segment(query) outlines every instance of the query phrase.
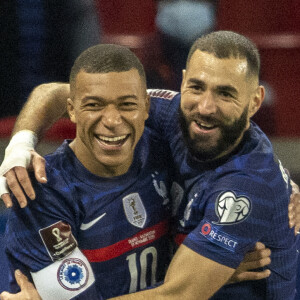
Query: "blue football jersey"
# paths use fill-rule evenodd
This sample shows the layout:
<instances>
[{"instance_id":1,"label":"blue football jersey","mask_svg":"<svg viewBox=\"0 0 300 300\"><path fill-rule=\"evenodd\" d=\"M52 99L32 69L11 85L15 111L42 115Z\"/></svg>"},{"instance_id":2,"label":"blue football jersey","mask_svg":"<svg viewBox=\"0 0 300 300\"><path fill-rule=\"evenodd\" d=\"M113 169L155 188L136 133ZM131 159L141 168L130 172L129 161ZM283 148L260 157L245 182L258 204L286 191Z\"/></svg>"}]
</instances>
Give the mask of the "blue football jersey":
<instances>
[{"instance_id":1,"label":"blue football jersey","mask_svg":"<svg viewBox=\"0 0 300 300\"><path fill-rule=\"evenodd\" d=\"M226 157L209 163L202 162L191 156L184 142L178 119L178 113L180 102L180 94L168 91L158 90L151 90L151 110L148 125L161 134L169 143L175 165L179 185L185 189L186 200L173 201L177 204L177 241L183 240L185 245L205 257L232 268L238 267L246 252L252 249L258 240L272 250L271 263L268 267L271 271L270 278L258 281L249 281L225 286L211 299L294 299L297 260L296 241L293 230L289 228L288 217L288 206L291 190L289 178L280 162L274 155L271 143L257 125L251 123L250 129L246 132L242 141L235 151Z\"/></svg>"},{"instance_id":2,"label":"blue football jersey","mask_svg":"<svg viewBox=\"0 0 300 300\"><path fill-rule=\"evenodd\" d=\"M27 208L21 209L15 204L10 214L6 231L6 250L12 270L19 267L27 276L46 269L54 262L59 264L56 281L66 290L79 289L85 284L88 271L84 262L69 258L68 254L78 247L88 260L94 273L95 283L82 294L77 298L97 299L87 292L94 286L99 297L108 298L137 291L149 287L162 280L170 260L169 227L170 201L169 195L168 158L163 142L146 129L135 150L134 160L128 172L121 176L110 178L101 178L89 172L78 160L68 145L70 141L65 141L53 154L46 156L47 184L34 183L37 200L29 201ZM18 291L15 282L11 279L12 292Z\"/></svg>"}]
</instances>

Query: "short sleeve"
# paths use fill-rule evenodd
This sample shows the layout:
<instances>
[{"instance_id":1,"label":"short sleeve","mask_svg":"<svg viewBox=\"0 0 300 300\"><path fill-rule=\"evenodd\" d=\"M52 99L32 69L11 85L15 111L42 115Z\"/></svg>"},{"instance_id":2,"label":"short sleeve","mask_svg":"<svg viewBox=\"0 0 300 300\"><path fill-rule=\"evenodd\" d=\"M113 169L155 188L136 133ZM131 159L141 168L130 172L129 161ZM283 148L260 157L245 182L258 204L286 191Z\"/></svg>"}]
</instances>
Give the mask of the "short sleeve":
<instances>
[{"instance_id":1,"label":"short sleeve","mask_svg":"<svg viewBox=\"0 0 300 300\"><path fill-rule=\"evenodd\" d=\"M273 216L276 211L274 204L276 197L271 189L267 186L266 182L257 182L250 176L243 174L226 175L215 182L212 189L202 194L202 198L200 202L190 203L188 209L185 214L187 218L196 218L200 211L204 212L196 227L187 237L184 242L185 245L202 255L229 267L235 268L239 265L247 251L253 249L256 242L267 236L272 228L273 222Z\"/></svg>"}]
</instances>

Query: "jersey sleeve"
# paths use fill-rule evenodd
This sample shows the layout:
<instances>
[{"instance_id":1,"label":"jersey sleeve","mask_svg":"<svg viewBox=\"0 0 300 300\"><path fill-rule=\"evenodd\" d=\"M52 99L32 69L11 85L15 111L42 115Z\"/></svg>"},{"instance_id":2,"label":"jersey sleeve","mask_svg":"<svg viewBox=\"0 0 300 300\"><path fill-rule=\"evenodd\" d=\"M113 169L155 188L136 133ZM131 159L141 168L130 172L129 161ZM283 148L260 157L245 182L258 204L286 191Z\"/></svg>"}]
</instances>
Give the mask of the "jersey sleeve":
<instances>
[{"instance_id":1,"label":"jersey sleeve","mask_svg":"<svg viewBox=\"0 0 300 300\"><path fill-rule=\"evenodd\" d=\"M19 289L14 278L14 270L18 268L33 282L43 299L69 299L87 294L96 295L94 275L89 263L85 257L77 247L76 234L77 223L76 208L76 204L70 205L63 195L51 188L51 182L44 186L40 184L34 184L34 188L36 192L36 198L34 201L28 200L28 207L21 209L14 200L14 205L11 211L8 219L5 238L6 240L6 252L10 268L10 286L11 292L16 293Z\"/></svg>"},{"instance_id":2,"label":"jersey sleeve","mask_svg":"<svg viewBox=\"0 0 300 300\"><path fill-rule=\"evenodd\" d=\"M255 177L239 173L224 176L215 181L211 190L202 193L199 186L195 188L195 200L198 196L203 197L204 201L199 203L191 200L185 212L185 218L183 221L188 226L190 219L198 219L198 225L187 237L184 241L185 245L202 255L219 263L232 268L237 268L247 252L254 248L256 242L261 241L280 249L287 247L289 239L293 239L291 230L288 230L287 210L288 202L288 193L286 193L286 203L279 203L280 199L266 181L261 180L260 176ZM286 235L276 236L276 231L280 231L280 226L286 226ZM204 215L197 215L199 211L199 205L203 205L202 210ZM280 222L283 224L276 224Z\"/></svg>"},{"instance_id":3,"label":"jersey sleeve","mask_svg":"<svg viewBox=\"0 0 300 300\"><path fill-rule=\"evenodd\" d=\"M162 139L167 139L169 132L169 125L176 124L177 120L177 113L180 100L180 93L174 91L158 89L149 89L147 91L151 98L151 103L150 108L149 117L146 121L146 126L155 131Z\"/></svg>"}]
</instances>

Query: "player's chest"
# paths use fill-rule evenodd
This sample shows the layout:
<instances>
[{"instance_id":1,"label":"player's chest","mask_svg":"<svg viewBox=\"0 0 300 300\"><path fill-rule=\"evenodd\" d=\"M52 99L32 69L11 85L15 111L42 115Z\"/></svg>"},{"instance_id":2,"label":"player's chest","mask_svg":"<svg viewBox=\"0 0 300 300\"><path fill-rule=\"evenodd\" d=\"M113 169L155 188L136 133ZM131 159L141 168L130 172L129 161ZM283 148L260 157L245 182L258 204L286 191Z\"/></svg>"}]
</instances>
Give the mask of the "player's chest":
<instances>
[{"instance_id":1,"label":"player's chest","mask_svg":"<svg viewBox=\"0 0 300 300\"><path fill-rule=\"evenodd\" d=\"M79 227L78 238L79 243L84 247L95 248L107 246L137 235L145 237L150 234L148 229L163 226L162 225L169 216L170 198L168 192L168 186L165 180L165 176L157 171L141 180L133 183L125 188L120 187L105 193L101 190L98 195L93 192L92 201L87 201L88 205L84 208L85 212ZM133 239L133 243L137 239Z\"/></svg>"}]
</instances>

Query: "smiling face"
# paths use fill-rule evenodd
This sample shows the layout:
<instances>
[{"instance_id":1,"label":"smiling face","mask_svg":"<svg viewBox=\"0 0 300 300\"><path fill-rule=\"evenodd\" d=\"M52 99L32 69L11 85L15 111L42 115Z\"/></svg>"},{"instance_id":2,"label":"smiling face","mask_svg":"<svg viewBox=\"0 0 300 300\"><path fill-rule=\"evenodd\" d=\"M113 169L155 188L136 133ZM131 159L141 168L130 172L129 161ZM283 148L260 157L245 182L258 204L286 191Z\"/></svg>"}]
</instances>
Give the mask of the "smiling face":
<instances>
[{"instance_id":1,"label":"smiling face","mask_svg":"<svg viewBox=\"0 0 300 300\"><path fill-rule=\"evenodd\" d=\"M111 176L117 176L126 173L132 162L135 147L143 133L145 121L148 117L149 100L146 92L145 85L142 81L138 72L135 68L129 71L102 73L89 73L81 71L77 74L73 94L75 99L68 99L68 111L72 122L76 123L76 139L70 144L76 156L87 169L96 175L104 177Z\"/></svg>"},{"instance_id":2,"label":"smiling face","mask_svg":"<svg viewBox=\"0 0 300 300\"><path fill-rule=\"evenodd\" d=\"M181 120L182 130L189 148L193 155L202 160L213 159L221 157L229 153L237 146L250 123L250 118L259 108L262 102L264 95L264 88L258 86L258 77L247 73L247 59L234 58L220 59L212 54L196 50L190 60L187 70L183 72L183 79L181 89Z\"/></svg>"}]
</instances>

